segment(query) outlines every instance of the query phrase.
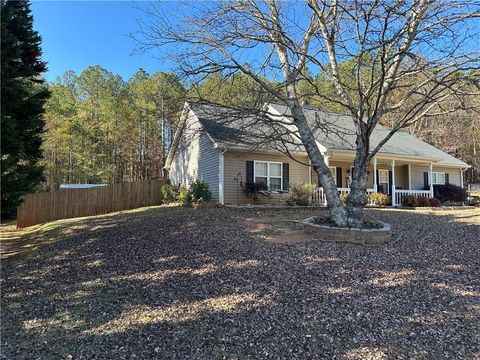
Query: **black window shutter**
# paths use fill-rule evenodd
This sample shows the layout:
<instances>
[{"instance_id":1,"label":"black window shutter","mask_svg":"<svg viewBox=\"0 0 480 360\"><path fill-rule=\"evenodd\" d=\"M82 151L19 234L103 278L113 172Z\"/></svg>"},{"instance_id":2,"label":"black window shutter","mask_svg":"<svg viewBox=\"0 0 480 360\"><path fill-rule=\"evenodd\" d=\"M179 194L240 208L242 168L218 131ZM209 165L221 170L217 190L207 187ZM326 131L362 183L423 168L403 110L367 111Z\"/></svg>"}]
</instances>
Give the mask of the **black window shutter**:
<instances>
[{"instance_id":1,"label":"black window shutter","mask_svg":"<svg viewBox=\"0 0 480 360\"><path fill-rule=\"evenodd\" d=\"M339 188L343 187L342 184L342 169L341 167L337 167L336 170L336 178L337 188Z\"/></svg>"},{"instance_id":2,"label":"black window shutter","mask_svg":"<svg viewBox=\"0 0 480 360\"><path fill-rule=\"evenodd\" d=\"M389 193L391 196L392 192L393 176L393 174L391 170L389 170Z\"/></svg>"},{"instance_id":3,"label":"black window shutter","mask_svg":"<svg viewBox=\"0 0 480 360\"><path fill-rule=\"evenodd\" d=\"M246 183L253 183L254 181L254 161L246 161Z\"/></svg>"},{"instance_id":4,"label":"black window shutter","mask_svg":"<svg viewBox=\"0 0 480 360\"><path fill-rule=\"evenodd\" d=\"M379 183L379 170L376 170L376 175L375 173L376 179L377 188L378 192L382 192L383 188L382 189Z\"/></svg>"},{"instance_id":5,"label":"black window shutter","mask_svg":"<svg viewBox=\"0 0 480 360\"><path fill-rule=\"evenodd\" d=\"M429 188L429 174L428 172L424 172L424 188L427 189Z\"/></svg>"},{"instance_id":6,"label":"black window shutter","mask_svg":"<svg viewBox=\"0 0 480 360\"><path fill-rule=\"evenodd\" d=\"M445 173L445 184L449 184L449 174L447 173Z\"/></svg>"},{"instance_id":7,"label":"black window shutter","mask_svg":"<svg viewBox=\"0 0 480 360\"><path fill-rule=\"evenodd\" d=\"M283 178L283 189L281 190L288 191L289 187L289 163L283 163L283 172L282 170Z\"/></svg>"}]
</instances>

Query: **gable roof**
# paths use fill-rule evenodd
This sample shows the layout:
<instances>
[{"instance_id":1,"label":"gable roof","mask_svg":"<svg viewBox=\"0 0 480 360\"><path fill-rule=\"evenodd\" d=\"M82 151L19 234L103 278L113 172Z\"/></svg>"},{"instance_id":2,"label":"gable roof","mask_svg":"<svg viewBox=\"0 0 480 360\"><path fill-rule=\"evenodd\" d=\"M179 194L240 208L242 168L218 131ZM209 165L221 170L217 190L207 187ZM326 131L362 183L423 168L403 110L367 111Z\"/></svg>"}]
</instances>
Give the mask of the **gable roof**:
<instances>
[{"instance_id":1,"label":"gable roof","mask_svg":"<svg viewBox=\"0 0 480 360\"><path fill-rule=\"evenodd\" d=\"M309 122L315 129L315 136L318 142L330 150L355 150L355 126L351 117L352 116L329 113L313 109L305 108L304 112ZM429 144L406 132L397 131L380 150L378 154L392 154L410 157L418 157L436 160L438 164L444 164L468 167L469 165L458 159ZM385 136L389 133L390 129L381 125L377 125L370 138L370 144L371 148L376 147ZM269 104L270 107L283 115L287 115L291 114L286 106L275 104ZM330 128L330 131L324 131Z\"/></svg>"},{"instance_id":2,"label":"gable roof","mask_svg":"<svg viewBox=\"0 0 480 360\"><path fill-rule=\"evenodd\" d=\"M189 106L202 126L219 148L242 150L287 151L304 153L305 149L298 138L290 133L286 134L284 124L289 121L290 112L287 106L276 104L267 104L269 114L275 114L274 118L282 122L281 126L272 125L271 118L265 118L268 115L231 108L195 103ZM310 107L304 107L304 113L314 132L317 142L330 151L355 151L355 129L351 116L324 112ZM466 163L407 133L399 131L382 147L378 154L394 155L409 157L417 157L431 160L440 165L449 165L461 167L470 167ZM370 139L372 149L390 132L388 128L378 125L373 132Z\"/></svg>"},{"instance_id":3,"label":"gable roof","mask_svg":"<svg viewBox=\"0 0 480 360\"><path fill-rule=\"evenodd\" d=\"M272 124L271 119L266 116L263 112L257 112L250 110L222 107L208 104L192 103L190 109L218 148L241 150L262 151L288 151L294 153L305 153L304 147L298 138L292 138L290 134L286 134L284 126Z\"/></svg>"}]
</instances>

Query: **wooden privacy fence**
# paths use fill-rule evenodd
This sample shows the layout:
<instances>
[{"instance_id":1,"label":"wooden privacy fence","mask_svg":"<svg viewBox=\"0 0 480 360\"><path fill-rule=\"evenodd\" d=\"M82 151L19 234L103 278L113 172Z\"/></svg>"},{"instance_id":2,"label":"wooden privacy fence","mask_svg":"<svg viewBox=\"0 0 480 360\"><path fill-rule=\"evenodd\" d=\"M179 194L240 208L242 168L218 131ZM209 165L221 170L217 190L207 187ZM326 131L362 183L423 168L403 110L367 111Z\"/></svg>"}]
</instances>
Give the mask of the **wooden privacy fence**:
<instances>
[{"instance_id":1,"label":"wooden privacy fence","mask_svg":"<svg viewBox=\"0 0 480 360\"><path fill-rule=\"evenodd\" d=\"M55 220L96 215L146 206L158 205L161 204L161 197L160 186L166 183L166 180L151 180L140 182L128 182L93 188L85 189L67 189L51 192L29 194L24 197L24 201L17 209L17 227L20 228Z\"/></svg>"}]
</instances>

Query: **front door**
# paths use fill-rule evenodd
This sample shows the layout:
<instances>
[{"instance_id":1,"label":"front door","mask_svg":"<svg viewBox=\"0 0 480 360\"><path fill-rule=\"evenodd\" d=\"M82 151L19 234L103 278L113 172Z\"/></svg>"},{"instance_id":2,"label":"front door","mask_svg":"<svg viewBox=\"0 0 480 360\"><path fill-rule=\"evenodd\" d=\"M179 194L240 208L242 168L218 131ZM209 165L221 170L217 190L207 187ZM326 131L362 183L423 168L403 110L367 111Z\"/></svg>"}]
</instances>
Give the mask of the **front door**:
<instances>
[{"instance_id":1,"label":"front door","mask_svg":"<svg viewBox=\"0 0 480 360\"><path fill-rule=\"evenodd\" d=\"M389 176L389 171L387 170L378 170L379 174L379 192L382 192L390 195Z\"/></svg>"}]
</instances>

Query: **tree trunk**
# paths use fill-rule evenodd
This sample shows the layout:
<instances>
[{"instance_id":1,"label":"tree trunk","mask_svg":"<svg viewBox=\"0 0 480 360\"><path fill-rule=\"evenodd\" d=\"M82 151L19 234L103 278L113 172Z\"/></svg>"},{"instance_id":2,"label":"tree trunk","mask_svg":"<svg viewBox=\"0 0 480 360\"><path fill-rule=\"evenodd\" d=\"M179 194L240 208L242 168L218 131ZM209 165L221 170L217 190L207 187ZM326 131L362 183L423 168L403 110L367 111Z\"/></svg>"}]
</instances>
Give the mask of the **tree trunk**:
<instances>
[{"instance_id":1,"label":"tree trunk","mask_svg":"<svg viewBox=\"0 0 480 360\"><path fill-rule=\"evenodd\" d=\"M317 175L320 183L322 185L327 201L327 207L332 221L338 226L345 227L348 223L348 215L337 190L337 186L328 166L327 166L321 153L317 145L316 141L298 100L294 99L288 101L288 105L306 150L313 168Z\"/></svg>"},{"instance_id":2,"label":"tree trunk","mask_svg":"<svg viewBox=\"0 0 480 360\"><path fill-rule=\"evenodd\" d=\"M350 187L350 193L348 199L348 203L347 210L349 218L349 222L354 225L358 225L361 221L363 217L363 210L368 201L368 197L366 191L367 173L367 169L368 165L363 164L359 167L355 166L352 173L352 179Z\"/></svg>"},{"instance_id":3,"label":"tree trunk","mask_svg":"<svg viewBox=\"0 0 480 360\"><path fill-rule=\"evenodd\" d=\"M350 193L348 199L348 204L347 209L350 225L360 225L363 217L363 210L368 201L366 190L366 186L368 174L367 172L369 164L368 157L369 148L368 144L359 133L356 140L356 156L354 161L354 165L352 173L352 179L350 187Z\"/></svg>"}]
</instances>

